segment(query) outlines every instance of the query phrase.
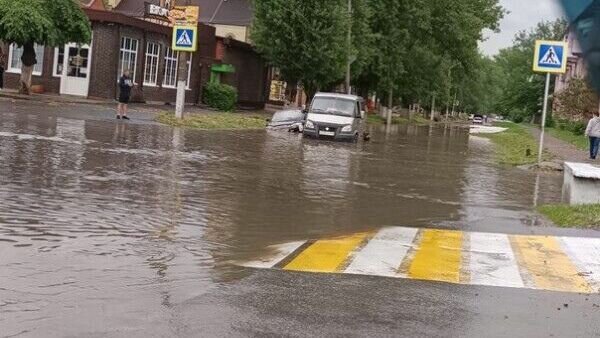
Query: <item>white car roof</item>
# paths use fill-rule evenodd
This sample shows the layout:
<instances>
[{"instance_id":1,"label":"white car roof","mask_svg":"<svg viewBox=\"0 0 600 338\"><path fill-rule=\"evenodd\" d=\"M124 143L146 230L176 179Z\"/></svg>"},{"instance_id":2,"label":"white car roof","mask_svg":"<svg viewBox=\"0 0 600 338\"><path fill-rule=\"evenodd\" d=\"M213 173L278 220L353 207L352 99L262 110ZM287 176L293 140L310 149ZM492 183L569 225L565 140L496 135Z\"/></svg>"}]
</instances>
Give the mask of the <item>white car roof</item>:
<instances>
[{"instance_id":1,"label":"white car roof","mask_svg":"<svg viewBox=\"0 0 600 338\"><path fill-rule=\"evenodd\" d=\"M317 93L316 95L315 93L315 98L320 97L327 97L344 99L357 101L361 101L363 99L359 97L358 96L346 94L332 93Z\"/></svg>"}]
</instances>

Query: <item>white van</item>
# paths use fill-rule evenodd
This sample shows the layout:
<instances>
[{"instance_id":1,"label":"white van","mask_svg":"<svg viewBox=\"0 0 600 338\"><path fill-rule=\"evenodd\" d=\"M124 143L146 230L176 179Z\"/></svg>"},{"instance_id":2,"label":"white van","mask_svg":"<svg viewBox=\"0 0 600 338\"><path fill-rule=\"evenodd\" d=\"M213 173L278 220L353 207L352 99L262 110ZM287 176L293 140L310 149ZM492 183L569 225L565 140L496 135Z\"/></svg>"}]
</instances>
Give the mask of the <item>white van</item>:
<instances>
[{"instance_id":1,"label":"white van","mask_svg":"<svg viewBox=\"0 0 600 338\"><path fill-rule=\"evenodd\" d=\"M317 93L313 99L306 118L303 134L308 137L342 140L354 141L358 139L364 121L363 100L359 96L331 93Z\"/></svg>"}]
</instances>

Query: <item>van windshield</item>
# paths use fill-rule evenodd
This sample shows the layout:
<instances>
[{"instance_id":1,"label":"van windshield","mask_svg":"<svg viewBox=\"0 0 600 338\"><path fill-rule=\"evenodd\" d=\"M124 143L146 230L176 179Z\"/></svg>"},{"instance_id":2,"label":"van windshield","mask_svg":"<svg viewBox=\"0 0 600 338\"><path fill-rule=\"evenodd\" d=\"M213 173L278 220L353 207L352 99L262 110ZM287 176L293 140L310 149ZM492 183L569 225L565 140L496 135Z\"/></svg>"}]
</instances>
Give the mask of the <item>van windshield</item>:
<instances>
[{"instance_id":1,"label":"van windshield","mask_svg":"<svg viewBox=\"0 0 600 338\"><path fill-rule=\"evenodd\" d=\"M353 117L356 105L356 101L352 100L330 97L316 97L313 101L310 113L319 114L326 114Z\"/></svg>"}]
</instances>

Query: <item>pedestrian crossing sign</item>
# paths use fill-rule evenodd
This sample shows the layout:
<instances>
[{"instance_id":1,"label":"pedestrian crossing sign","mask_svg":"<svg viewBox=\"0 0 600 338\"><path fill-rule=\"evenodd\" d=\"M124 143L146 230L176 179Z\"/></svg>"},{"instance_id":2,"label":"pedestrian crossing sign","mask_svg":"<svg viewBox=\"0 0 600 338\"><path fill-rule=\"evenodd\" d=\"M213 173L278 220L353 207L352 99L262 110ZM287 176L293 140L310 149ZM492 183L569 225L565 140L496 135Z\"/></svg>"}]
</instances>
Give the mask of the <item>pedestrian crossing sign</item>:
<instances>
[{"instance_id":1,"label":"pedestrian crossing sign","mask_svg":"<svg viewBox=\"0 0 600 338\"><path fill-rule=\"evenodd\" d=\"M554 41L538 40L536 43L533 69L535 72L539 72L561 74L566 72L568 46L566 42L560 41Z\"/></svg>"},{"instance_id":2,"label":"pedestrian crossing sign","mask_svg":"<svg viewBox=\"0 0 600 338\"><path fill-rule=\"evenodd\" d=\"M191 26L175 26L173 30L172 50L177 51L195 52L197 45L197 27Z\"/></svg>"}]
</instances>

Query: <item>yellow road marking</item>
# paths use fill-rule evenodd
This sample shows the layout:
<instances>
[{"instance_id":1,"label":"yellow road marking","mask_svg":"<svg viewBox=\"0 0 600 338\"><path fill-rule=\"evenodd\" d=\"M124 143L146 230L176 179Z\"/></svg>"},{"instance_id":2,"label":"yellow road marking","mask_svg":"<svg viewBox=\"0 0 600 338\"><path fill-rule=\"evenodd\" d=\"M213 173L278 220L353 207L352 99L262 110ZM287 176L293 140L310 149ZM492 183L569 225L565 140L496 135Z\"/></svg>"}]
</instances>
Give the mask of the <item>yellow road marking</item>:
<instances>
[{"instance_id":1,"label":"yellow road marking","mask_svg":"<svg viewBox=\"0 0 600 338\"><path fill-rule=\"evenodd\" d=\"M338 272L352 251L360 245L370 234L368 233L360 233L354 235L327 240L321 240L317 241L306 249L283 268L286 270L304 271L315 272Z\"/></svg>"},{"instance_id":2,"label":"yellow road marking","mask_svg":"<svg viewBox=\"0 0 600 338\"><path fill-rule=\"evenodd\" d=\"M423 230L421 244L417 250L408 270L408 277L418 279L442 281L458 283L460 280L460 270L462 251L463 232L457 231L431 230Z\"/></svg>"},{"instance_id":3,"label":"yellow road marking","mask_svg":"<svg viewBox=\"0 0 600 338\"><path fill-rule=\"evenodd\" d=\"M516 257L521 267L525 268L537 288L556 291L575 292L591 292L592 290L590 286L584 278L578 274L578 270L561 248L559 243L556 238L552 237L532 236L510 236L512 242L515 249Z\"/></svg>"}]
</instances>

